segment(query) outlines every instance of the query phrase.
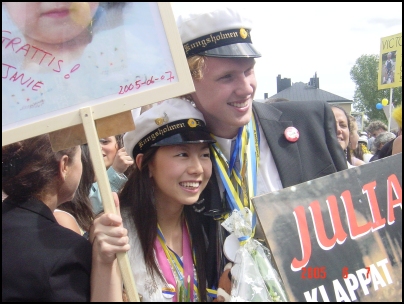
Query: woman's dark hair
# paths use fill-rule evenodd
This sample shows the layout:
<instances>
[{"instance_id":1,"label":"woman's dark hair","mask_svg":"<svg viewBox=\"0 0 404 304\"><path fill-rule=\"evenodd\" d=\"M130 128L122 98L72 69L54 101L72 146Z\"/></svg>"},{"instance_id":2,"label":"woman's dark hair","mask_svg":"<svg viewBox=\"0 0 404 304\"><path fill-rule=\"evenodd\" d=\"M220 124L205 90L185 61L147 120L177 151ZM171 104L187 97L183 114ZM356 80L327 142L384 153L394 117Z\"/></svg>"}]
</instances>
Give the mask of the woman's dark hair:
<instances>
[{"instance_id":1,"label":"woman's dark hair","mask_svg":"<svg viewBox=\"0 0 404 304\"><path fill-rule=\"evenodd\" d=\"M124 147L123 138L123 134L117 134L119 135L115 135L116 143L117 141L118 150Z\"/></svg>"},{"instance_id":2,"label":"woman's dark hair","mask_svg":"<svg viewBox=\"0 0 404 304\"><path fill-rule=\"evenodd\" d=\"M53 152L48 134L44 134L2 147L2 190L12 199L17 202L21 202L26 200L31 197L35 197L39 198L51 187L56 186L57 176L60 174L58 162L63 155L68 155L70 164L77 150L77 146L57 152Z\"/></svg>"},{"instance_id":3,"label":"woman's dark hair","mask_svg":"<svg viewBox=\"0 0 404 304\"><path fill-rule=\"evenodd\" d=\"M72 201L67 202L57 207L62 210L71 213L77 221L80 227L87 232L89 231L94 219L94 213L93 213L91 201L89 197L90 191L95 179L95 174L93 166L91 160L88 146L89 145L85 144L81 146L81 159L83 166L82 176L77 190L74 197Z\"/></svg>"},{"instance_id":4,"label":"woman's dark hair","mask_svg":"<svg viewBox=\"0 0 404 304\"><path fill-rule=\"evenodd\" d=\"M352 127L351 123L350 116L345 110L345 109L339 106L335 105L331 105L332 108L336 108L341 110L345 115L346 116L349 133L349 137L351 135L351 131ZM349 143L346 149L344 152L346 156L347 161L351 164L352 164L351 155L349 145Z\"/></svg>"},{"instance_id":5,"label":"woman's dark hair","mask_svg":"<svg viewBox=\"0 0 404 304\"><path fill-rule=\"evenodd\" d=\"M144 154L141 168L135 167L133 172L129 177L119 196L120 204L122 211L128 212L130 218L134 223L137 230L142 248L147 271L152 275L155 273L161 276L159 269L154 258L154 243L157 236L157 212L153 200L153 181L149 176L149 164L153 159L157 151L158 147L148 149ZM184 206L183 213L189 228L192 247L195 252L195 259L194 264L196 268L200 301L207 301L206 286L205 262L206 252L206 246L204 240L204 236L199 218L191 206Z\"/></svg>"}]
</instances>

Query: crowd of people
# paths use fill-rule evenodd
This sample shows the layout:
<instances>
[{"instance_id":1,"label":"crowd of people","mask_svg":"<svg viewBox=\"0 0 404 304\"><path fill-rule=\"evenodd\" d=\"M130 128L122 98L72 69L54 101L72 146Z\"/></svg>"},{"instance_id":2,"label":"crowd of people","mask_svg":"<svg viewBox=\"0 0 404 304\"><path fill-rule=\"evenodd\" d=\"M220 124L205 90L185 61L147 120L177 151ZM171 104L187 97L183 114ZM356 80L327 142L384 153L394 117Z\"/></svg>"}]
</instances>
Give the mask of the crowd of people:
<instances>
[{"instance_id":1,"label":"crowd of people","mask_svg":"<svg viewBox=\"0 0 404 304\"><path fill-rule=\"evenodd\" d=\"M359 132L355 118L347 113L342 107L335 105L331 105L332 109L335 115L337 126L337 137L346 156L347 164L349 168L358 166L402 152L401 145L402 119L402 106L400 105L393 109L392 116L399 128L393 132L388 131L388 127L381 121L377 120L370 122L366 129L367 132ZM393 145L395 148L393 151Z\"/></svg>"},{"instance_id":2,"label":"crowd of people","mask_svg":"<svg viewBox=\"0 0 404 304\"><path fill-rule=\"evenodd\" d=\"M214 11L183 14L176 21L195 88L193 93L169 99L150 107L134 119L136 129L127 133L100 139L100 145L118 214L104 212L87 145L82 145L53 153L48 135L41 135L2 147L2 190L6 197L2 204L2 301L121 301L125 299L125 291L116 257L117 253L128 253L134 279L142 301L221 301L226 297L217 291L222 273L233 261L223 251L223 243L233 236L219 224L235 211L248 210L255 216L251 198L345 170L401 151L401 106L396 108L393 115L399 126L399 134L393 138L381 122L371 122L366 132L375 138L373 143L358 132L356 122L344 109L319 101L304 103L289 100L260 103L253 100L257 85L254 67L261 54L254 46L251 38L252 22L233 8L221 8ZM257 222L249 236L265 244L262 228ZM229 33L217 44L208 37ZM370 150L374 153L372 159L364 157ZM390 151L383 150L389 144Z\"/></svg>"}]
</instances>

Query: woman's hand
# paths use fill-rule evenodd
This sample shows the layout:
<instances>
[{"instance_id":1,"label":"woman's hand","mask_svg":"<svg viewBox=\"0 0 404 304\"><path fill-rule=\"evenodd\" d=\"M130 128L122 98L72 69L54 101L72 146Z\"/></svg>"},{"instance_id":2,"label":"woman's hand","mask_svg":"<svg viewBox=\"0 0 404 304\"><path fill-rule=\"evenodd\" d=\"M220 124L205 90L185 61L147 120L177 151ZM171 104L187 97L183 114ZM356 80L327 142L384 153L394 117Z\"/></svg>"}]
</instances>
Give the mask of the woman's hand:
<instances>
[{"instance_id":1,"label":"woman's hand","mask_svg":"<svg viewBox=\"0 0 404 304\"><path fill-rule=\"evenodd\" d=\"M128 155L125 149L126 148L122 148L117 151L117 152L112 165L113 169L118 173L124 173L127 169L130 166L134 163L133 159Z\"/></svg>"},{"instance_id":2,"label":"woman's hand","mask_svg":"<svg viewBox=\"0 0 404 304\"><path fill-rule=\"evenodd\" d=\"M116 253L123 252L127 252L130 248L127 229L123 227L122 220L120 215L119 200L117 194L113 192L114 201L116 206L117 214L109 213L104 213L95 219L90 232L90 240L93 245L93 259L95 259L101 263L109 264L114 262L116 258Z\"/></svg>"},{"instance_id":3,"label":"woman's hand","mask_svg":"<svg viewBox=\"0 0 404 304\"><path fill-rule=\"evenodd\" d=\"M90 240L93 245L93 253L91 275L91 302L113 302L122 301L122 288L123 284L116 254L127 252L130 248L128 241L127 231L122 224L122 219L120 215L119 202L117 194L112 192L115 204L117 210L117 214L111 213L104 213L95 219L90 232Z\"/></svg>"}]
</instances>

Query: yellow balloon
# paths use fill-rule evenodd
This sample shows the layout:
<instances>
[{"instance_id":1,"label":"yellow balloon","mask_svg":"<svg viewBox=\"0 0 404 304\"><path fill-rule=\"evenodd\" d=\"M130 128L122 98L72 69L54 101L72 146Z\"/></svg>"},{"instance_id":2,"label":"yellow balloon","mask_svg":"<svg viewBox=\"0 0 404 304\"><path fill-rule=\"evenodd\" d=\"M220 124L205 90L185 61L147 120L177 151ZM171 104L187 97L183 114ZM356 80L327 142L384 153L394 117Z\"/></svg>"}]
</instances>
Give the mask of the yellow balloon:
<instances>
[{"instance_id":1,"label":"yellow balloon","mask_svg":"<svg viewBox=\"0 0 404 304\"><path fill-rule=\"evenodd\" d=\"M385 99L382 99L382 105L385 106L389 104L387 103L389 103L387 98L383 98Z\"/></svg>"}]
</instances>

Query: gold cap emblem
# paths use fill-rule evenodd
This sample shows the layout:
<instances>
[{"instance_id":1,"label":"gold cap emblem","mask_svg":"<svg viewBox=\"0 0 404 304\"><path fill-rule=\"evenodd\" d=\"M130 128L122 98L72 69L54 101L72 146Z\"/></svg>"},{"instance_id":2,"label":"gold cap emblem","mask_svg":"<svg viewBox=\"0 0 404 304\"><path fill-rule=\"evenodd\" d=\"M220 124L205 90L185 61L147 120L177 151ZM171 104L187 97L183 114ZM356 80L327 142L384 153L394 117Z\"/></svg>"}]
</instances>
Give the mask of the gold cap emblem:
<instances>
[{"instance_id":1,"label":"gold cap emblem","mask_svg":"<svg viewBox=\"0 0 404 304\"><path fill-rule=\"evenodd\" d=\"M246 38L248 37L248 32L243 28L240 29L240 34L241 38L245 39Z\"/></svg>"},{"instance_id":2,"label":"gold cap emblem","mask_svg":"<svg viewBox=\"0 0 404 304\"><path fill-rule=\"evenodd\" d=\"M160 126L161 125L168 122L169 121L168 118L167 114L164 111L164 117L162 117L155 119L155 123Z\"/></svg>"},{"instance_id":3,"label":"gold cap emblem","mask_svg":"<svg viewBox=\"0 0 404 304\"><path fill-rule=\"evenodd\" d=\"M189 119L188 122L189 127L193 128L197 126L199 124L193 119Z\"/></svg>"}]
</instances>

